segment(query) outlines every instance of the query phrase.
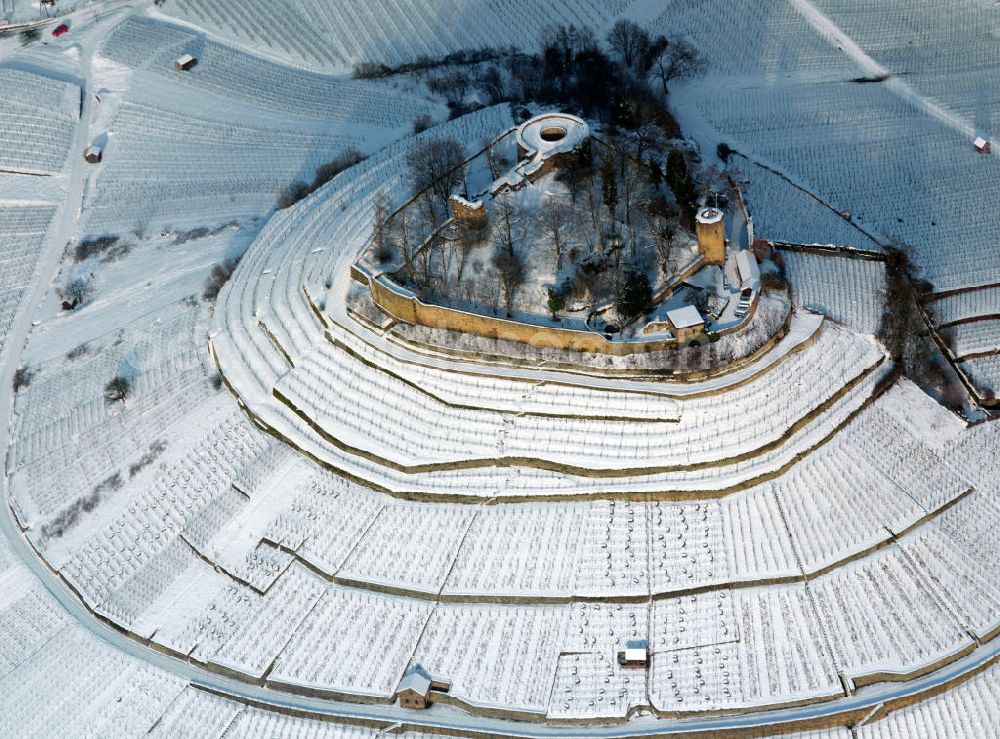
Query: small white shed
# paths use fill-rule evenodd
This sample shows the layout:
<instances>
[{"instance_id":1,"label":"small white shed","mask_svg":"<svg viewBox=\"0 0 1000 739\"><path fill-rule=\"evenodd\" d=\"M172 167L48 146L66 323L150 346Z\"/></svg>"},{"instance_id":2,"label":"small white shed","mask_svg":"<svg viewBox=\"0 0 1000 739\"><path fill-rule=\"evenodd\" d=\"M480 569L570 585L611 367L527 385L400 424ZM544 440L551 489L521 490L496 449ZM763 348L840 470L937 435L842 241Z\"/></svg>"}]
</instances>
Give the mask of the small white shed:
<instances>
[{"instance_id":1,"label":"small white shed","mask_svg":"<svg viewBox=\"0 0 1000 739\"><path fill-rule=\"evenodd\" d=\"M188 71L197 65L198 61L195 57L189 54L185 54L175 60L175 69L178 71Z\"/></svg>"}]
</instances>

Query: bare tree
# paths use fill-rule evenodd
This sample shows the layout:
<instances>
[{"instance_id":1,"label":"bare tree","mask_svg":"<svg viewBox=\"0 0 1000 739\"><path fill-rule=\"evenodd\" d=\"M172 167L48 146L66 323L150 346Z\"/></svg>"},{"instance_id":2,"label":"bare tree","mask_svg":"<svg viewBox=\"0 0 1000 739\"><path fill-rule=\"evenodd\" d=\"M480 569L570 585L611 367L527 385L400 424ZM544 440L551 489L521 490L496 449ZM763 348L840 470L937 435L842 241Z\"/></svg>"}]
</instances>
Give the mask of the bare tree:
<instances>
[{"instance_id":1,"label":"bare tree","mask_svg":"<svg viewBox=\"0 0 1000 739\"><path fill-rule=\"evenodd\" d=\"M501 283L496 273L490 272L482 276L480 283L483 302L490 307L493 313L498 314L502 297L502 292Z\"/></svg>"},{"instance_id":2,"label":"bare tree","mask_svg":"<svg viewBox=\"0 0 1000 739\"><path fill-rule=\"evenodd\" d=\"M556 258L556 268L558 271L562 267L564 246L571 223L571 210L558 196L546 200L542 205L540 216L540 221L545 235L555 252Z\"/></svg>"},{"instance_id":3,"label":"bare tree","mask_svg":"<svg viewBox=\"0 0 1000 739\"><path fill-rule=\"evenodd\" d=\"M470 85L470 79L465 73L459 70L455 70L441 76L430 77L427 82L428 87L431 91L444 97L451 108L460 108L464 103L466 94Z\"/></svg>"},{"instance_id":4,"label":"bare tree","mask_svg":"<svg viewBox=\"0 0 1000 739\"><path fill-rule=\"evenodd\" d=\"M408 208L403 208L389 221L389 228L392 242L398 245L402 264L400 271L404 278L410 277L411 265L414 249L414 237L412 233L412 219Z\"/></svg>"},{"instance_id":5,"label":"bare tree","mask_svg":"<svg viewBox=\"0 0 1000 739\"><path fill-rule=\"evenodd\" d=\"M632 226L632 212L643 177L644 172L639 164L627 156L621 156L619 162L619 178L621 183L620 192L620 201L624 208L625 214L625 222L628 226Z\"/></svg>"},{"instance_id":6,"label":"bare tree","mask_svg":"<svg viewBox=\"0 0 1000 739\"><path fill-rule=\"evenodd\" d=\"M559 54L562 59L568 62L583 53L589 52L598 48L597 39L592 29L587 26L577 26L573 24L568 25L548 26L543 28L540 34L540 45L543 50L552 49Z\"/></svg>"},{"instance_id":7,"label":"bare tree","mask_svg":"<svg viewBox=\"0 0 1000 739\"><path fill-rule=\"evenodd\" d=\"M445 80L448 90L446 94L446 99L451 106L461 108L464 104L465 99L470 85L470 79L464 72L457 70L446 76Z\"/></svg>"},{"instance_id":8,"label":"bare tree","mask_svg":"<svg viewBox=\"0 0 1000 739\"><path fill-rule=\"evenodd\" d=\"M650 37L648 32L638 24L630 20L617 20L608 33L607 38L608 43L623 65L630 69L635 69L643 58L650 46Z\"/></svg>"},{"instance_id":9,"label":"bare tree","mask_svg":"<svg viewBox=\"0 0 1000 739\"><path fill-rule=\"evenodd\" d=\"M617 178L614 155L609 151L602 160L601 171L602 199L604 204L608 209L609 216L612 221L615 219L619 198Z\"/></svg>"},{"instance_id":10,"label":"bare tree","mask_svg":"<svg viewBox=\"0 0 1000 739\"><path fill-rule=\"evenodd\" d=\"M503 172L510 164L504 155L497 149L495 140L487 138L483 142L482 146L485 151L485 158L492 177L494 180L498 179Z\"/></svg>"},{"instance_id":11,"label":"bare tree","mask_svg":"<svg viewBox=\"0 0 1000 739\"><path fill-rule=\"evenodd\" d=\"M460 286L469 256L475 248L483 241L485 228L465 223L458 224L454 243L458 261L457 265L456 284Z\"/></svg>"},{"instance_id":12,"label":"bare tree","mask_svg":"<svg viewBox=\"0 0 1000 739\"><path fill-rule=\"evenodd\" d=\"M132 383L129 377L124 374L119 374L107 383L104 390L104 398L109 402L124 401L132 391Z\"/></svg>"},{"instance_id":13,"label":"bare tree","mask_svg":"<svg viewBox=\"0 0 1000 739\"><path fill-rule=\"evenodd\" d=\"M386 230L386 221L388 214L388 200L384 194L380 194L376 199L374 216L373 233L373 251L376 258L379 262L387 262L391 257L391 250L388 245Z\"/></svg>"},{"instance_id":14,"label":"bare tree","mask_svg":"<svg viewBox=\"0 0 1000 739\"><path fill-rule=\"evenodd\" d=\"M506 85L503 77L495 65L489 65L479 73L476 81L477 85L488 98L491 104L499 103L507 97Z\"/></svg>"},{"instance_id":15,"label":"bare tree","mask_svg":"<svg viewBox=\"0 0 1000 739\"><path fill-rule=\"evenodd\" d=\"M698 74L705 68L705 60L697 49L685 39L680 38L672 41L653 59L652 70L654 75L661 83L663 96L667 97L669 84L672 80L689 78Z\"/></svg>"},{"instance_id":16,"label":"bare tree","mask_svg":"<svg viewBox=\"0 0 1000 739\"><path fill-rule=\"evenodd\" d=\"M657 125L647 121L640 124L636 129L634 133L635 148L634 157L637 162L643 162L646 152L656 144L659 138L659 131Z\"/></svg>"},{"instance_id":17,"label":"bare tree","mask_svg":"<svg viewBox=\"0 0 1000 739\"><path fill-rule=\"evenodd\" d=\"M490 239L495 248L502 249L509 252L514 251L514 227L520 215L516 205L507 197L501 197L495 200L492 227L490 233Z\"/></svg>"},{"instance_id":18,"label":"bare tree","mask_svg":"<svg viewBox=\"0 0 1000 739\"><path fill-rule=\"evenodd\" d=\"M572 203L576 202L579 195L590 181L592 174L592 165L589 160L581 158L570 159L566 164L557 169L557 179L565 184L569 190Z\"/></svg>"},{"instance_id":19,"label":"bare tree","mask_svg":"<svg viewBox=\"0 0 1000 739\"><path fill-rule=\"evenodd\" d=\"M92 276L78 276L69 280L62 289L62 294L64 298L70 301L75 305L80 305L88 299L94 290L93 281Z\"/></svg>"},{"instance_id":20,"label":"bare tree","mask_svg":"<svg viewBox=\"0 0 1000 739\"><path fill-rule=\"evenodd\" d=\"M414 193L427 189L433 193L438 203L447 208L447 201L452 192L464 178L464 152L462 147L455 139L447 138L423 142L411 150L406 157Z\"/></svg>"},{"instance_id":21,"label":"bare tree","mask_svg":"<svg viewBox=\"0 0 1000 739\"><path fill-rule=\"evenodd\" d=\"M434 249L432 245L426 244L416 251L411 262L411 266L410 275L414 285L421 291L425 291L431 288Z\"/></svg>"},{"instance_id":22,"label":"bare tree","mask_svg":"<svg viewBox=\"0 0 1000 739\"><path fill-rule=\"evenodd\" d=\"M493 264L499 280L507 318L512 317L514 304L517 295L524 282L526 275L525 265L522 255L516 250L507 250L503 248L497 248L493 257Z\"/></svg>"},{"instance_id":23,"label":"bare tree","mask_svg":"<svg viewBox=\"0 0 1000 739\"><path fill-rule=\"evenodd\" d=\"M526 276L525 260L515 246L514 226L519 216L513 203L505 198L498 201L494 210L495 219L491 234L494 250L492 262L499 281L507 317L511 317L516 296L523 284Z\"/></svg>"},{"instance_id":24,"label":"bare tree","mask_svg":"<svg viewBox=\"0 0 1000 739\"><path fill-rule=\"evenodd\" d=\"M643 204L642 209L644 220L645 230L656 250L663 272L669 273L677 225L677 212L666 200L662 195L658 195Z\"/></svg>"}]
</instances>

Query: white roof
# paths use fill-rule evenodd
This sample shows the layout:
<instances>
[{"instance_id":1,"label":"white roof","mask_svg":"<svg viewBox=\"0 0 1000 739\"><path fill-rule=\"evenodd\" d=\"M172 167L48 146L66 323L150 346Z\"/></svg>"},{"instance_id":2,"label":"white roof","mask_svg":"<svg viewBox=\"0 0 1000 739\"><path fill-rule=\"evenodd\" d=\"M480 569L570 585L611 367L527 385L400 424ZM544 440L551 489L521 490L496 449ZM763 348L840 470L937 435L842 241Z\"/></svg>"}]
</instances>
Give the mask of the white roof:
<instances>
[{"instance_id":1,"label":"white roof","mask_svg":"<svg viewBox=\"0 0 1000 739\"><path fill-rule=\"evenodd\" d=\"M101 146L97 144L90 144L87 148L85 152L86 154L95 153L101 153Z\"/></svg>"},{"instance_id":2,"label":"white roof","mask_svg":"<svg viewBox=\"0 0 1000 739\"><path fill-rule=\"evenodd\" d=\"M736 260L737 268L741 282L741 289L759 287L760 275L759 267L755 258L748 250L742 250L736 253Z\"/></svg>"},{"instance_id":3,"label":"white roof","mask_svg":"<svg viewBox=\"0 0 1000 739\"><path fill-rule=\"evenodd\" d=\"M431 684L431 680L422 667L416 665L407 672L401 680L397 689L397 693L407 690L412 690L425 696L428 692Z\"/></svg>"},{"instance_id":4,"label":"white roof","mask_svg":"<svg viewBox=\"0 0 1000 739\"><path fill-rule=\"evenodd\" d=\"M176 62L180 64L185 64L195 60L195 58L190 54L185 54L177 59Z\"/></svg>"},{"instance_id":5,"label":"white roof","mask_svg":"<svg viewBox=\"0 0 1000 739\"><path fill-rule=\"evenodd\" d=\"M974 139L973 143L977 148L981 148L985 146L989 142L981 136Z\"/></svg>"},{"instance_id":6,"label":"white roof","mask_svg":"<svg viewBox=\"0 0 1000 739\"><path fill-rule=\"evenodd\" d=\"M667 317L671 324L677 329L691 327L702 324L704 324L704 320L696 307L692 305L687 305L680 308L672 309L667 312Z\"/></svg>"},{"instance_id":7,"label":"white roof","mask_svg":"<svg viewBox=\"0 0 1000 739\"><path fill-rule=\"evenodd\" d=\"M625 661L645 661L647 658L647 650L644 648L626 648L625 653Z\"/></svg>"}]
</instances>

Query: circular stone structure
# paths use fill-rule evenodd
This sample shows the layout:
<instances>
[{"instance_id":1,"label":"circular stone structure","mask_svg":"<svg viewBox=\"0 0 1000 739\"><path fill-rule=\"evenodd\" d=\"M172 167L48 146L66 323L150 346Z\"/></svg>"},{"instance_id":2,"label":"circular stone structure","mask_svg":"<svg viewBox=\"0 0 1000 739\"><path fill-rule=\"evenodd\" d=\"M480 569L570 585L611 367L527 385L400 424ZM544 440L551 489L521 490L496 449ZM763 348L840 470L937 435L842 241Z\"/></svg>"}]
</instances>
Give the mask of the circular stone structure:
<instances>
[{"instance_id":1,"label":"circular stone structure","mask_svg":"<svg viewBox=\"0 0 1000 739\"><path fill-rule=\"evenodd\" d=\"M697 214L697 222L701 224L708 225L714 224L722 221L723 217L723 213L721 209L709 206L701 209Z\"/></svg>"},{"instance_id":2,"label":"circular stone structure","mask_svg":"<svg viewBox=\"0 0 1000 739\"><path fill-rule=\"evenodd\" d=\"M559 113L548 113L533 118L521 125L516 134L516 139L519 155L523 158L545 159L554 155L572 152L580 147L590 136L589 127L585 121L575 116Z\"/></svg>"}]
</instances>

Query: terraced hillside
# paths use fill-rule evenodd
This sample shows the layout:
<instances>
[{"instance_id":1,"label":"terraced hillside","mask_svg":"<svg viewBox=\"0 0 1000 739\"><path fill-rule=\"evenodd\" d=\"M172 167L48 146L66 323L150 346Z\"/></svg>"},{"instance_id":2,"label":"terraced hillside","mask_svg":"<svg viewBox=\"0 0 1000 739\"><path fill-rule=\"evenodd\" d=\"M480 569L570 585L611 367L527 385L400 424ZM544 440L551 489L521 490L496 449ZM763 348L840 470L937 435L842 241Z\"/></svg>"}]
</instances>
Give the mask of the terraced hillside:
<instances>
[{"instance_id":1,"label":"terraced hillside","mask_svg":"<svg viewBox=\"0 0 1000 739\"><path fill-rule=\"evenodd\" d=\"M936 13L933 2L794 0L778 2L487 2L283 3L114 0L68 13L69 33L0 44L0 366L11 397L2 407L5 461L0 546L0 734L12 736L363 736L665 734L835 737L990 736L996 733L1000 618L1000 428L982 406L997 374L997 253L990 240L998 154L977 154L968 133L990 133L997 74L983 34ZM777 242L791 287L774 340L715 372L677 373L507 358L434 345L353 301L351 266L370 245L378 214L412 197L407 157L434 141L452 140L470 157L522 116L506 102L456 114L416 78L352 79L349 69L361 61L390 66L479 46L533 45L544 23L588 24L602 37L619 17L692 42L706 60L702 75L671 83L670 105L694 150L740 184L758 237ZM878 340L887 270L880 249L906 241L932 287L922 301L933 333L974 389L961 416L910 381ZM286 187L346 155L350 164L293 204L275 202ZM418 666L434 680L425 712L398 702L400 682ZM631 642L645 642L645 664L628 664L623 653ZM962 7L991 22L998 10L970 0ZM187 72L173 65L183 53L199 58ZM101 148L101 162L84 161L87 147ZM733 149L725 163L715 157L720 141Z\"/></svg>"}]
</instances>

